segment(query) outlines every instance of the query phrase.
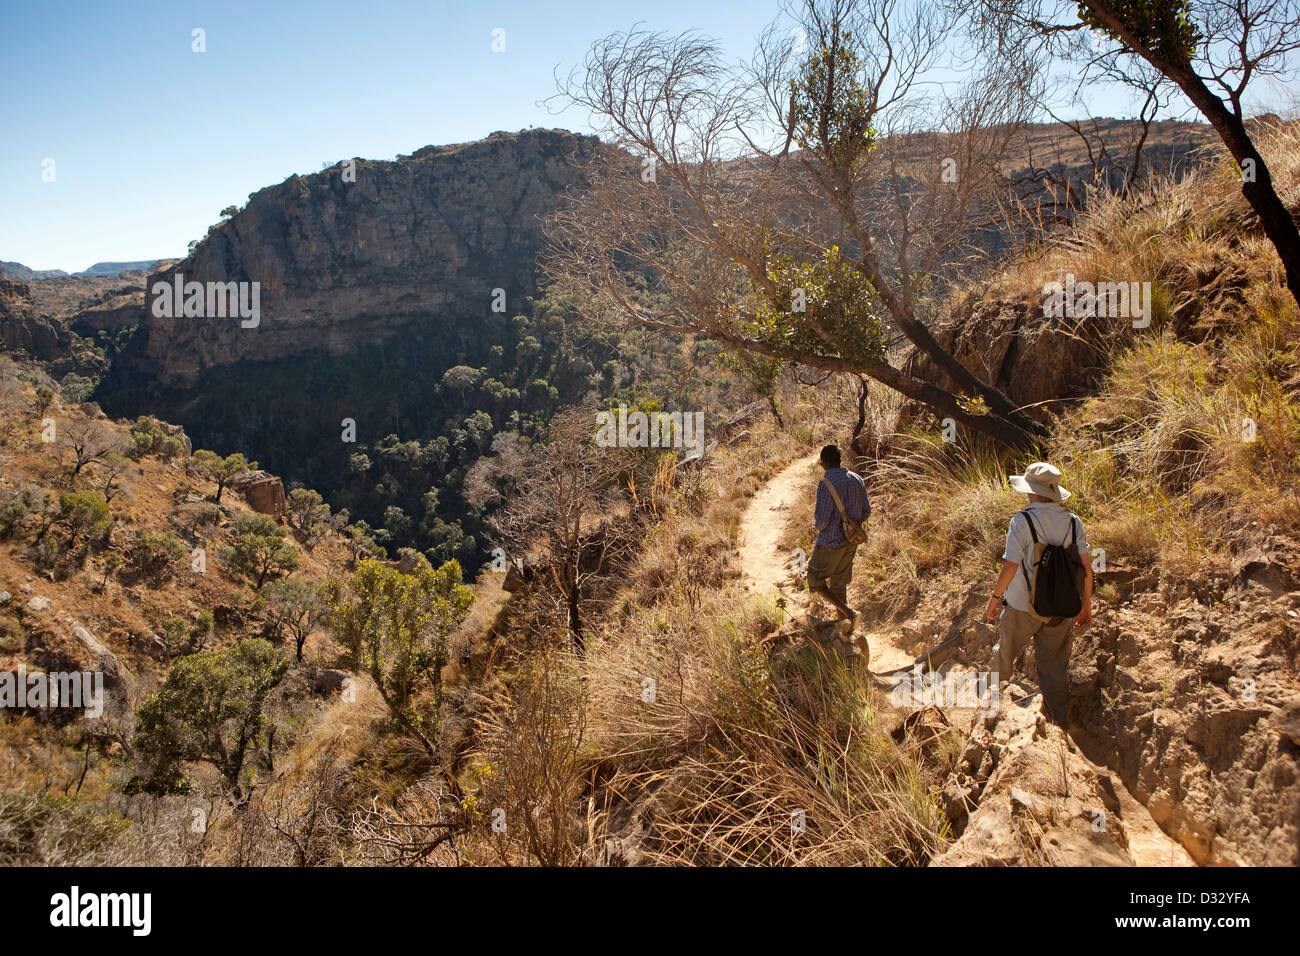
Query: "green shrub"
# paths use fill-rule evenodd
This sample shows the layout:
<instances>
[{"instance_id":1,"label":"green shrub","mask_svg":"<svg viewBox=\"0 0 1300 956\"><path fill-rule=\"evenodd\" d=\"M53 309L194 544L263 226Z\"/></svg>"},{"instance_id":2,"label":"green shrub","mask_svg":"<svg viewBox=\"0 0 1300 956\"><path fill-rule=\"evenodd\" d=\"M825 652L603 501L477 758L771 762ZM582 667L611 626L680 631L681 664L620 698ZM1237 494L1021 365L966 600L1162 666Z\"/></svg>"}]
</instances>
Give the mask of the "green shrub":
<instances>
[{"instance_id":1,"label":"green shrub","mask_svg":"<svg viewBox=\"0 0 1300 956\"><path fill-rule=\"evenodd\" d=\"M137 534L128 547L126 553L127 568L144 577L155 582L163 580L170 576L176 564L182 560L189 551L184 543L170 531L159 533L145 533Z\"/></svg>"},{"instance_id":2,"label":"green shrub","mask_svg":"<svg viewBox=\"0 0 1300 956\"><path fill-rule=\"evenodd\" d=\"M435 571L422 556L413 574L405 574L372 560L363 560L345 588L337 581L327 582L324 597L336 635L343 646L342 666L369 673L395 724L412 735L434 756L436 728L414 708L414 698L423 688L431 688L435 697L432 713L436 715L442 668L447 662L447 638L469 612L474 594L462 585L460 564L450 560Z\"/></svg>"},{"instance_id":3,"label":"green shrub","mask_svg":"<svg viewBox=\"0 0 1300 956\"><path fill-rule=\"evenodd\" d=\"M149 416L141 416L130 428L131 447L129 451L132 457L139 459L150 455L169 460L184 453L184 439L179 435L168 435L157 420Z\"/></svg>"},{"instance_id":4,"label":"green shrub","mask_svg":"<svg viewBox=\"0 0 1300 956\"><path fill-rule=\"evenodd\" d=\"M46 522L33 543L38 546L47 543L47 535L58 528L66 535L58 549L57 554L65 554L75 551L80 544L87 550L93 550L106 544L114 518L104 497L95 493L66 492L59 496L59 510L53 514L47 514Z\"/></svg>"},{"instance_id":5,"label":"green shrub","mask_svg":"<svg viewBox=\"0 0 1300 956\"><path fill-rule=\"evenodd\" d=\"M193 622L181 617L171 617L164 622L163 628L169 650L173 657L181 657L202 651L211 638L215 628L213 615L205 610Z\"/></svg>"},{"instance_id":6,"label":"green shrub","mask_svg":"<svg viewBox=\"0 0 1300 956\"><path fill-rule=\"evenodd\" d=\"M285 538L286 532L269 516L257 513L247 513L239 515L234 521L232 545L221 552L224 559L235 571L253 579L258 591L271 576L281 573L289 573L299 566L298 550Z\"/></svg>"},{"instance_id":7,"label":"green shrub","mask_svg":"<svg viewBox=\"0 0 1300 956\"><path fill-rule=\"evenodd\" d=\"M242 776L248 758L258 752L271 722L265 712L266 697L283 679L289 668L288 658L263 639L240 640L228 650L194 654L174 663L159 691L147 698L138 711L132 746L141 767L127 784L126 793L168 794L189 792L190 783L185 773L186 762L205 762L216 768L230 792L239 800L243 792Z\"/></svg>"}]
</instances>

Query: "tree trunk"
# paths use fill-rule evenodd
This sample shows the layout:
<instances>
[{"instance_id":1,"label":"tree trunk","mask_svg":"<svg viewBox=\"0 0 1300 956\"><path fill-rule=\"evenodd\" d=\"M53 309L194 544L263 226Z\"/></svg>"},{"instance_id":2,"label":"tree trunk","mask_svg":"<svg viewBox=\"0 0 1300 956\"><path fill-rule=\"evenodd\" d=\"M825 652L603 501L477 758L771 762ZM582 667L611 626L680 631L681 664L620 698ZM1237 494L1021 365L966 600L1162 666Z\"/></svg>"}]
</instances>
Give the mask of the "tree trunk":
<instances>
[{"instance_id":1,"label":"tree trunk","mask_svg":"<svg viewBox=\"0 0 1300 956\"><path fill-rule=\"evenodd\" d=\"M566 597L568 613L568 624L572 639L579 654L583 654L585 647L585 641L583 631L583 625L580 612L580 592L576 581L572 581L566 591Z\"/></svg>"},{"instance_id":2,"label":"tree trunk","mask_svg":"<svg viewBox=\"0 0 1300 956\"><path fill-rule=\"evenodd\" d=\"M1039 446L1039 436L996 413L974 415L963 409L953 394L908 375L884 363L874 363L862 369L866 375L907 396L945 414L964 426L984 434L1018 451L1029 451ZM1047 431L1042 425L1035 423L1039 432Z\"/></svg>"},{"instance_id":3,"label":"tree trunk","mask_svg":"<svg viewBox=\"0 0 1300 956\"><path fill-rule=\"evenodd\" d=\"M1241 118L1227 109L1196 75L1190 73L1186 80L1175 76L1175 80L1212 125L1242 170L1253 169L1253 179L1243 179L1242 194L1259 218L1262 229L1274 246L1284 267L1287 285L1296 301L1300 305L1300 229L1276 191L1268 166L1251 139Z\"/></svg>"},{"instance_id":4,"label":"tree trunk","mask_svg":"<svg viewBox=\"0 0 1300 956\"><path fill-rule=\"evenodd\" d=\"M867 450L861 446L861 436L865 426L867 401L869 394L868 382L865 376L859 375L855 378L857 382L857 418L852 433L850 446L857 456L865 456Z\"/></svg>"},{"instance_id":5,"label":"tree trunk","mask_svg":"<svg viewBox=\"0 0 1300 956\"><path fill-rule=\"evenodd\" d=\"M780 430L785 430L785 425L776 402L774 394L768 393L767 400L771 411Z\"/></svg>"},{"instance_id":6,"label":"tree trunk","mask_svg":"<svg viewBox=\"0 0 1300 956\"><path fill-rule=\"evenodd\" d=\"M974 415L961 408L956 395L916 378L882 361L859 363L836 357L802 354L791 356L768 346L729 332L716 326L697 329L723 343L758 354L794 362L807 367L842 373L864 374L886 386L951 417L956 421L1018 451L1028 451L1036 448L1047 433L1046 427L1030 418L1034 429L1027 428L994 412L986 415ZM661 327L652 321L641 321L650 328Z\"/></svg>"},{"instance_id":7,"label":"tree trunk","mask_svg":"<svg viewBox=\"0 0 1300 956\"><path fill-rule=\"evenodd\" d=\"M1016 406L1001 390L983 381L943 348L927 327L916 318L907 302L901 299L883 278L869 235L858 220L856 213L849 205L841 210L861 250L861 257L855 264L855 268L875 289L901 332L951 378L957 387L982 398L994 413L1028 435L1041 439L1046 437L1047 429ZM846 195L851 195L846 186Z\"/></svg>"}]
</instances>

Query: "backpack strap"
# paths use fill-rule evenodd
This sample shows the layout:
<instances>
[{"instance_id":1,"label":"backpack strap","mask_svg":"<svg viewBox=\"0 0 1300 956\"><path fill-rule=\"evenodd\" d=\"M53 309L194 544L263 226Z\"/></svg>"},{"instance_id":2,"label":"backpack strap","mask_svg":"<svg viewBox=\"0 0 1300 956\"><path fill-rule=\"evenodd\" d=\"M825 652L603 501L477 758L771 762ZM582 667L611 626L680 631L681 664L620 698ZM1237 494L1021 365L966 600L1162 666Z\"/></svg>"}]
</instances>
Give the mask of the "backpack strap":
<instances>
[{"instance_id":1,"label":"backpack strap","mask_svg":"<svg viewBox=\"0 0 1300 956\"><path fill-rule=\"evenodd\" d=\"M847 525L849 520L841 500L837 492L827 477L823 476L821 483L827 488L836 506L841 518L842 524L841 532L847 537Z\"/></svg>"},{"instance_id":2,"label":"backpack strap","mask_svg":"<svg viewBox=\"0 0 1300 956\"><path fill-rule=\"evenodd\" d=\"M1038 539L1033 520L1027 509L1018 514L1023 515L1030 531L1032 540L1034 544L1038 544ZM1030 578L1025 564L1021 561L1020 565L1022 573L1025 579L1027 588L1031 596L1033 592L1033 583Z\"/></svg>"}]
</instances>

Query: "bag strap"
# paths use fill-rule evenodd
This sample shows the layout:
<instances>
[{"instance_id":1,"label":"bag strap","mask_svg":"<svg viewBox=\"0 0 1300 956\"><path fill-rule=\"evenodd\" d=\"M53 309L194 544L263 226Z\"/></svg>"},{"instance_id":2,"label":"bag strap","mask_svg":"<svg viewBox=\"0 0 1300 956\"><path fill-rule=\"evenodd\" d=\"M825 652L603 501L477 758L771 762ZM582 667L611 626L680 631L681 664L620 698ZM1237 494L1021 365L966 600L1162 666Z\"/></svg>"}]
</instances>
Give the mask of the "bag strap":
<instances>
[{"instance_id":1,"label":"bag strap","mask_svg":"<svg viewBox=\"0 0 1300 956\"><path fill-rule=\"evenodd\" d=\"M1018 514L1023 515L1029 528L1034 545L1038 543L1038 539L1032 518L1026 508ZM1033 588L1033 583L1030 578L1024 562L1020 562L1021 571L1025 578L1027 588L1032 598Z\"/></svg>"},{"instance_id":2,"label":"bag strap","mask_svg":"<svg viewBox=\"0 0 1300 956\"><path fill-rule=\"evenodd\" d=\"M845 509L837 492L827 477L823 475L822 484L825 485L835 503L842 520L842 529L847 537L847 529L849 522Z\"/></svg>"},{"instance_id":3,"label":"bag strap","mask_svg":"<svg viewBox=\"0 0 1300 956\"><path fill-rule=\"evenodd\" d=\"M1081 525L1077 516L1072 513L1070 515L1070 545L1077 547L1077 521ZM1033 542L1037 544L1039 540L1035 530L1035 526L1029 511L1026 509L1018 514L1024 515L1028 524ZM1062 542L1061 548L1065 546L1065 542Z\"/></svg>"}]
</instances>

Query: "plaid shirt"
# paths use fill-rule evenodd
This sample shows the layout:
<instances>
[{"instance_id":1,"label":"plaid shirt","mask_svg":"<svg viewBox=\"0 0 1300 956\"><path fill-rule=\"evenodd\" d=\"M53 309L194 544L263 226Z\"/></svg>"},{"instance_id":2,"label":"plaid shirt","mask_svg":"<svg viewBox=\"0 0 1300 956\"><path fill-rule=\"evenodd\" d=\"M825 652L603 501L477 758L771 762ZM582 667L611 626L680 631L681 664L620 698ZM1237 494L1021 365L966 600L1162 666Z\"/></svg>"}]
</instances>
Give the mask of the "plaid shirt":
<instances>
[{"instance_id":1,"label":"plaid shirt","mask_svg":"<svg viewBox=\"0 0 1300 956\"><path fill-rule=\"evenodd\" d=\"M834 487L849 517L861 523L866 521L871 509L865 486L861 478L843 467L827 469L825 476ZM839 548L847 543L838 509L834 500L824 485L819 481L816 498L814 521L818 534L815 543L818 547Z\"/></svg>"}]
</instances>

